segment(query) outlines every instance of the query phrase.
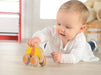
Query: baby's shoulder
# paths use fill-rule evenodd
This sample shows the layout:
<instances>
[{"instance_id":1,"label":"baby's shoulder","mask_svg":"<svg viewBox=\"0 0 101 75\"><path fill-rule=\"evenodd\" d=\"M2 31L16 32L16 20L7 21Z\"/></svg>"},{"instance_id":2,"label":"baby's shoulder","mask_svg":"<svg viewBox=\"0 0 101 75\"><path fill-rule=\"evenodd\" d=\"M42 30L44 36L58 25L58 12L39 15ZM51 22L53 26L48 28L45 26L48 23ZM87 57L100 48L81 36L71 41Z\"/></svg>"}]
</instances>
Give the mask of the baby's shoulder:
<instances>
[{"instance_id":1,"label":"baby's shoulder","mask_svg":"<svg viewBox=\"0 0 101 75\"><path fill-rule=\"evenodd\" d=\"M75 38L75 39L80 40L85 40L85 36L83 32L78 34L77 34Z\"/></svg>"},{"instance_id":2,"label":"baby's shoulder","mask_svg":"<svg viewBox=\"0 0 101 75\"><path fill-rule=\"evenodd\" d=\"M86 39L84 33L80 33L74 38L73 42L77 44L85 44L86 43Z\"/></svg>"}]
</instances>

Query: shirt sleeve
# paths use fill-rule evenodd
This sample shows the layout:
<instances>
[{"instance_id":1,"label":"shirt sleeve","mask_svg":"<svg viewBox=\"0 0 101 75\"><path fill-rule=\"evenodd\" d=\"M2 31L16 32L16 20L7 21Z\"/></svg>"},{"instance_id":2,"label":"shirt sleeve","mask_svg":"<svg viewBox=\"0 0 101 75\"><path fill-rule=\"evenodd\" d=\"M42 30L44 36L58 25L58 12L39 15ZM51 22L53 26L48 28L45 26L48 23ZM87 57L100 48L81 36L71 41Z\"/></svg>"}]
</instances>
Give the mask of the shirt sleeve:
<instances>
[{"instance_id":1,"label":"shirt sleeve","mask_svg":"<svg viewBox=\"0 0 101 75\"><path fill-rule=\"evenodd\" d=\"M81 50L78 54L79 49L77 52L75 51L76 49L71 50L76 52L74 52L69 54L62 54L62 58L60 63L77 63L81 60L82 54L81 56L82 52ZM81 54L80 55L80 53L81 53Z\"/></svg>"},{"instance_id":2,"label":"shirt sleeve","mask_svg":"<svg viewBox=\"0 0 101 75\"><path fill-rule=\"evenodd\" d=\"M82 59L84 50L85 50L85 43L86 43L85 39L81 37L82 38L77 37L73 42L72 48L69 54L62 54L62 58L60 63L77 63Z\"/></svg>"},{"instance_id":3,"label":"shirt sleeve","mask_svg":"<svg viewBox=\"0 0 101 75\"><path fill-rule=\"evenodd\" d=\"M43 42L49 40L52 36L54 31L54 27L47 27L49 28L45 28L42 30L35 32L32 37L39 37L42 43Z\"/></svg>"}]
</instances>

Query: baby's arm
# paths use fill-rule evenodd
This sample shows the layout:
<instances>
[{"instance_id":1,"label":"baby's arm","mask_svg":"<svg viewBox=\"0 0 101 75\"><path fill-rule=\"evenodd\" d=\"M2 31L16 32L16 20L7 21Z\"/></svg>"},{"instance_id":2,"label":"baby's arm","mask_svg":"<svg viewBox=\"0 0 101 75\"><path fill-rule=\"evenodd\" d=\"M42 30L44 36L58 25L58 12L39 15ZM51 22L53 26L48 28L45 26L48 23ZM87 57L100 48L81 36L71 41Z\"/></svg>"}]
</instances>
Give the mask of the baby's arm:
<instances>
[{"instance_id":1,"label":"baby's arm","mask_svg":"<svg viewBox=\"0 0 101 75\"><path fill-rule=\"evenodd\" d=\"M50 54L52 55L52 57L54 61L54 62L59 63L76 63L80 61L80 55L79 57L77 53L77 55L71 54L62 54L59 52L54 52Z\"/></svg>"},{"instance_id":2,"label":"baby's arm","mask_svg":"<svg viewBox=\"0 0 101 75\"><path fill-rule=\"evenodd\" d=\"M59 63L61 60L61 53L59 52L54 52L50 54L52 55L52 57L54 61L54 62Z\"/></svg>"},{"instance_id":3,"label":"baby's arm","mask_svg":"<svg viewBox=\"0 0 101 75\"><path fill-rule=\"evenodd\" d=\"M73 39L70 45L71 49L70 47L69 53L63 53L61 54L62 56L60 64L61 63L77 63L82 60L83 60L83 59L86 54L86 50L85 52L86 48L86 42L87 44L84 34L78 34L80 35L76 36L74 40ZM68 48L67 47L67 49L68 49Z\"/></svg>"},{"instance_id":4,"label":"baby's arm","mask_svg":"<svg viewBox=\"0 0 101 75\"><path fill-rule=\"evenodd\" d=\"M39 46L40 42L40 38L36 37L34 37L32 38L28 40L27 39L27 44L30 46L35 46L33 45L38 44Z\"/></svg>"},{"instance_id":5,"label":"baby's arm","mask_svg":"<svg viewBox=\"0 0 101 75\"><path fill-rule=\"evenodd\" d=\"M83 54L85 51L84 52L85 48L85 45L82 44L82 47L81 44L77 44L76 42L76 46L75 44L74 48L72 48L70 53L68 54L62 54L61 62L59 63L77 63L82 59L83 55Z\"/></svg>"},{"instance_id":6,"label":"baby's arm","mask_svg":"<svg viewBox=\"0 0 101 75\"><path fill-rule=\"evenodd\" d=\"M54 31L54 27L47 27L49 28L44 28L43 30L35 32L32 37L32 38L27 41L27 43L29 46L33 46L36 42L39 46L39 44L48 40L52 37L52 33L54 32L53 29Z\"/></svg>"},{"instance_id":7,"label":"baby's arm","mask_svg":"<svg viewBox=\"0 0 101 75\"><path fill-rule=\"evenodd\" d=\"M60 63L78 63L80 61L80 57L76 55L70 54L62 54L62 58Z\"/></svg>"}]
</instances>

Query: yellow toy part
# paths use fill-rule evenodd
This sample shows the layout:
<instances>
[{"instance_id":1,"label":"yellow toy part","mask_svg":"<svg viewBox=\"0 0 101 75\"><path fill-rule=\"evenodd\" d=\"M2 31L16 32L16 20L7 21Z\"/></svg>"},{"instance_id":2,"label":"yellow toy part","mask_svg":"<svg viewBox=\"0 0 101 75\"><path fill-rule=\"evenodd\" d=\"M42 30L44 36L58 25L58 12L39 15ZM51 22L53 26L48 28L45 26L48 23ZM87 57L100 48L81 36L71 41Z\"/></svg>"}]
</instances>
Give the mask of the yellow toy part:
<instances>
[{"instance_id":1,"label":"yellow toy part","mask_svg":"<svg viewBox=\"0 0 101 75\"><path fill-rule=\"evenodd\" d=\"M30 46L29 45L26 51L26 54L29 54L31 56L35 55L38 56L39 60L40 58L40 50L35 46L32 47Z\"/></svg>"},{"instance_id":2,"label":"yellow toy part","mask_svg":"<svg viewBox=\"0 0 101 75\"><path fill-rule=\"evenodd\" d=\"M39 57L40 60L40 51L36 46L35 48L35 54L33 54Z\"/></svg>"},{"instance_id":3,"label":"yellow toy part","mask_svg":"<svg viewBox=\"0 0 101 75\"><path fill-rule=\"evenodd\" d=\"M32 49L32 47L28 46L27 51L26 49L26 54L30 54Z\"/></svg>"}]
</instances>

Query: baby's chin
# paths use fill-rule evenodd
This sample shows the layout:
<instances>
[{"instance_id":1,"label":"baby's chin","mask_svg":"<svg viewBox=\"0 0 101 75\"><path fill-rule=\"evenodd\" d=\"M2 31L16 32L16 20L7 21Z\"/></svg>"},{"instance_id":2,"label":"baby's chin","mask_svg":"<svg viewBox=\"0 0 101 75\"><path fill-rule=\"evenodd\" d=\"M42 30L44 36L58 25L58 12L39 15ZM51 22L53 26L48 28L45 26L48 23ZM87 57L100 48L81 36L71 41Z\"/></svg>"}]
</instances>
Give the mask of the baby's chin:
<instances>
[{"instance_id":1,"label":"baby's chin","mask_svg":"<svg viewBox=\"0 0 101 75\"><path fill-rule=\"evenodd\" d=\"M59 35L59 38L62 39L67 39L66 36Z\"/></svg>"},{"instance_id":2,"label":"baby's chin","mask_svg":"<svg viewBox=\"0 0 101 75\"><path fill-rule=\"evenodd\" d=\"M72 40L67 37L65 36L60 36L58 35L61 40L71 41L69 40Z\"/></svg>"}]
</instances>

